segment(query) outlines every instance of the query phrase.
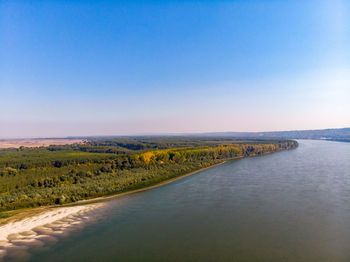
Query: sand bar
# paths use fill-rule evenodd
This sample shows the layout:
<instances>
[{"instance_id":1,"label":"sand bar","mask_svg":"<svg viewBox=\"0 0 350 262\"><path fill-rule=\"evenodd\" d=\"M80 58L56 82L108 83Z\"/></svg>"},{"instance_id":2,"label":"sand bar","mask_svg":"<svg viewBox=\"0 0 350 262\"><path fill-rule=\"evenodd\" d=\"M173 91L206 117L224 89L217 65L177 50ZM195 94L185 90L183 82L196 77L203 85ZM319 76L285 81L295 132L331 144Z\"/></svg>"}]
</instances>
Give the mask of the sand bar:
<instances>
[{"instance_id":1,"label":"sand bar","mask_svg":"<svg viewBox=\"0 0 350 262\"><path fill-rule=\"evenodd\" d=\"M18 220L12 220L5 224L0 226L0 262L6 254L11 256L13 255L20 256L24 259L29 256L28 249L33 246L41 247L47 242L55 242L58 240L54 237L60 235L67 233L70 229L75 228L80 225L89 220L89 213L105 205L102 203L94 203L85 205L64 207L50 208L38 214Z\"/></svg>"}]
</instances>

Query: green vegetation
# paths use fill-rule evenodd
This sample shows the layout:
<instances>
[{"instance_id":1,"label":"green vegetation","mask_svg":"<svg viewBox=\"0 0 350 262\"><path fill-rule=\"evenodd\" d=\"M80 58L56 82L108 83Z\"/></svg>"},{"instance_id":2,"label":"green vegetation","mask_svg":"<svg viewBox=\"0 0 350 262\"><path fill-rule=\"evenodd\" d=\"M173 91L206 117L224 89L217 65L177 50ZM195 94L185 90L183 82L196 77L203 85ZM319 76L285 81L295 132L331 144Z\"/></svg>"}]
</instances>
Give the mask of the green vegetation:
<instances>
[{"instance_id":1,"label":"green vegetation","mask_svg":"<svg viewBox=\"0 0 350 262\"><path fill-rule=\"evenodd\" d=\"M68 203L90 198L120 193L156 184L169 179L237 157L256 156L297 147L297 142L289 140L270 140L254 139L248 140L224 138L154 137L139 137L137 138L95 138L84 144L79 144L33 148L7 149L0 150L0 211L10 210L27 207Z\"/></svg>"},{"instance_id":2,"label":"green vegetation","mask_svg":"<svg viewBox=\"0 0 350 262\"><path fill-rule=\"evenodd\" d=\"M11 217L11 214L10 213L0 212L0 218L4 218L2 219L7 218Z\"/></svg>"}]
</instances>

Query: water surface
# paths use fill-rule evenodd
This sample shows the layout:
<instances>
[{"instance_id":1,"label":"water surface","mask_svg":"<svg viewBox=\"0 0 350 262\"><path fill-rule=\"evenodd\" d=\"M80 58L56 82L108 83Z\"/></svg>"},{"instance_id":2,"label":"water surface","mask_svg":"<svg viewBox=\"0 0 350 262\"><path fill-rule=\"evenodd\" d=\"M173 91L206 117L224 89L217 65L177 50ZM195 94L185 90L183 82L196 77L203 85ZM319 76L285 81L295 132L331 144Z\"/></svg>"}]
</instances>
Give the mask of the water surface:
<instances>
[{"instance_id":1,"label":"water surface","mask_svg":"<svg viewBox=\"0 0 350 262\"><path fill-rule=\"evenodd\" d=\"M216 261L318 261L350 261L350 143L318 141L300 141L300 146L296 150L286 151L264 156L231 161L161 187L111 200L105 209L100 209L103 219L79 232L72 233L47 249L33 253L31 261Z\"/></svg>"}]
</instances>

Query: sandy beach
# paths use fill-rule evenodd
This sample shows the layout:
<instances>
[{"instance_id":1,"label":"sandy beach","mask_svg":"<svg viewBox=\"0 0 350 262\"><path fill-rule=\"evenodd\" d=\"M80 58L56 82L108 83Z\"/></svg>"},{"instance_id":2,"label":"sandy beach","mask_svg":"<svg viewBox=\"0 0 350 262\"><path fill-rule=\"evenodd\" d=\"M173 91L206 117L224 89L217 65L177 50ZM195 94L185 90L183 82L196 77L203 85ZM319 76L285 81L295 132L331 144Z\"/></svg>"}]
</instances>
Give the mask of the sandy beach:
<instances>
[{"instance_id":1,"label":"sandy beach","mask_svg":"<svg viewBox=\"0 0 350 262\"><path fill-rule=\"evenodd\" d=\"M41 213L18 220L12 220L8 223L0 226L0 261L2 261L6 254L12 257L16 257L16 260L24 260L28 258L29 254L27 251L30 247L43 247L45 242L57 242L57 236L66 233L81 226L85 222L89 221L90 219L89 213L103 206L103 203L95 203L86 205L52 208L45 210Z\"/></svg>"}]
</instances>

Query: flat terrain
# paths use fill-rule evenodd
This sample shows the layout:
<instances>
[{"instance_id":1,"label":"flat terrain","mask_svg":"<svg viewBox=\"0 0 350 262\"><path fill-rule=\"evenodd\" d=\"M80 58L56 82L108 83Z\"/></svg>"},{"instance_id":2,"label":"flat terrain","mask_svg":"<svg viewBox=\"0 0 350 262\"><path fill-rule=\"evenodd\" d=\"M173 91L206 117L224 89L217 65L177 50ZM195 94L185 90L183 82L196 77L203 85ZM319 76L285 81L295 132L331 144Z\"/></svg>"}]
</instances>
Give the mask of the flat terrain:
<instances>
[{"instance_id":1,"label":"flat terrain","mask_svg":"<svg viewBox=\"0 0 350 262\"><path fill-rule=\"evenodd\" d=\"M27 147L37 147L55 145L65 145L70 144L81 143L85 141L86 140L80 139L3 139L5 140L0 140L0 148L18 148L22 146Z\"/></svg>"},{"instance_id":2,"label":"flat terrain","mask_svg":"<svg viewBox=\"0 0 350 262\"><path fill-rule=\"evenodd\" d=\"M222 162L226 160L239 157L256 156L294 148L298 145L296 141L281 139L258 140L254 139L245 141L228 138L199 138L181 137L177 138L153 137L127 137L123 138L97 139L69 145L52 145L45 147L31 147L0 149L0 216L7 216L1 212L23 208L70 203L103 196L123 193L129 191L154 185Z\"/></svg>"}]
</instances>

